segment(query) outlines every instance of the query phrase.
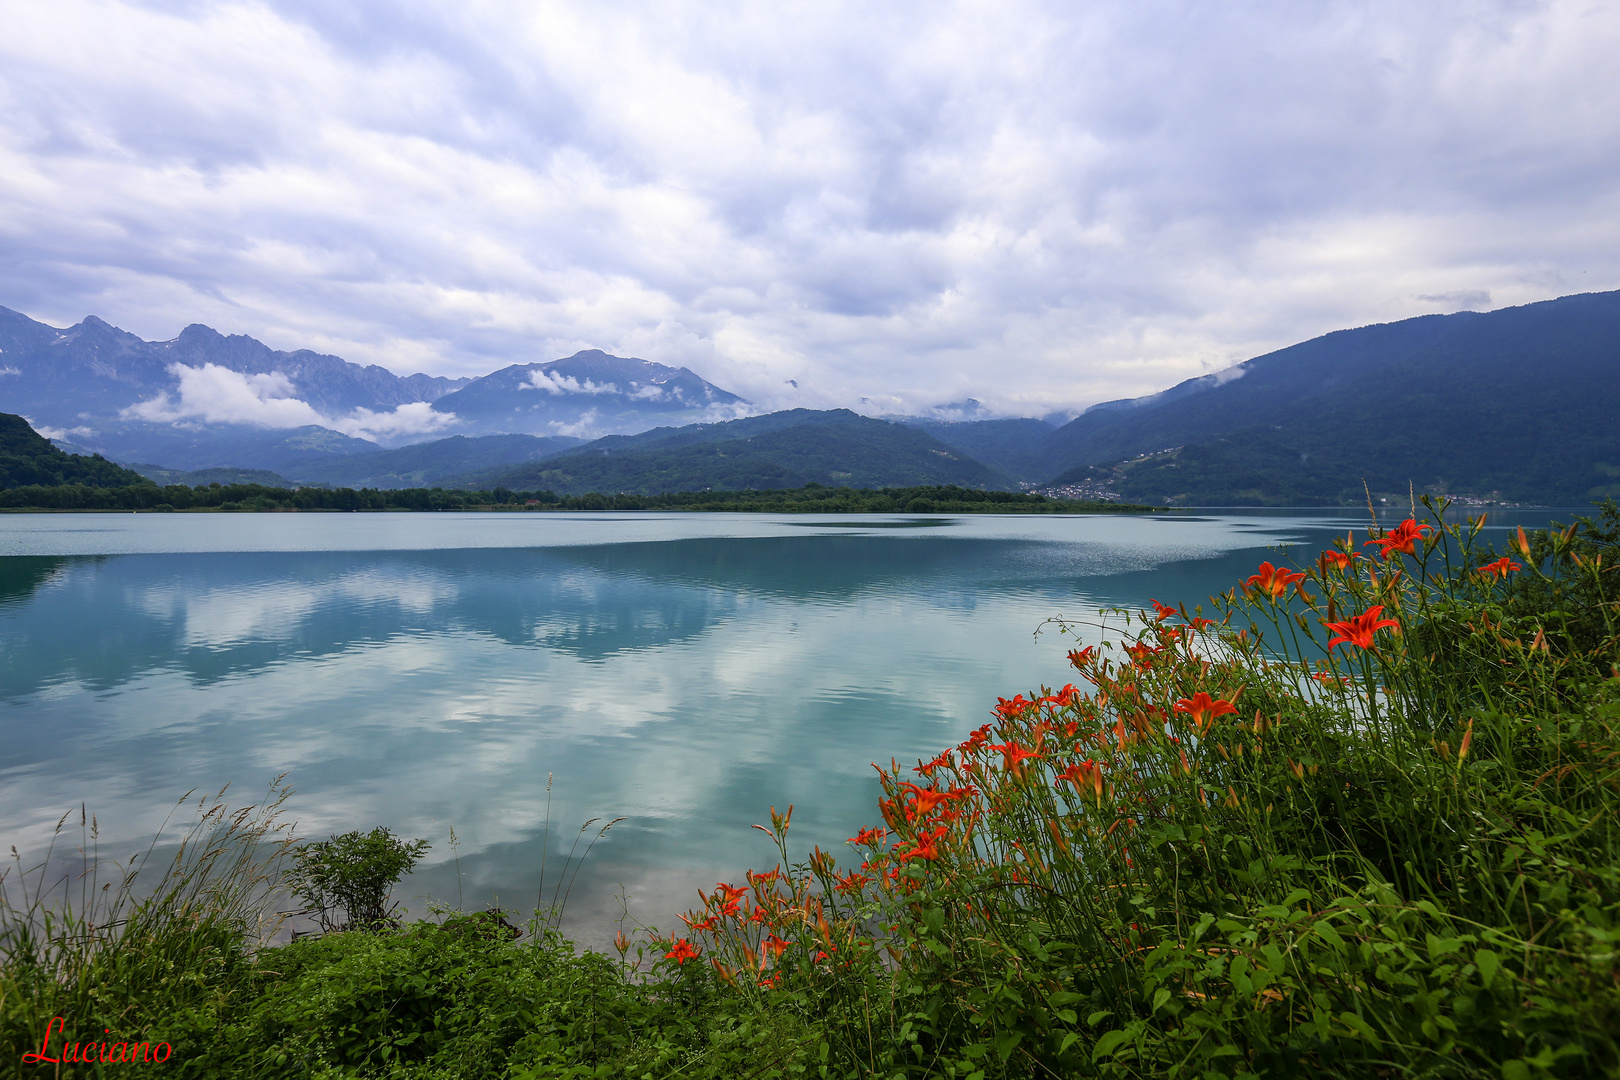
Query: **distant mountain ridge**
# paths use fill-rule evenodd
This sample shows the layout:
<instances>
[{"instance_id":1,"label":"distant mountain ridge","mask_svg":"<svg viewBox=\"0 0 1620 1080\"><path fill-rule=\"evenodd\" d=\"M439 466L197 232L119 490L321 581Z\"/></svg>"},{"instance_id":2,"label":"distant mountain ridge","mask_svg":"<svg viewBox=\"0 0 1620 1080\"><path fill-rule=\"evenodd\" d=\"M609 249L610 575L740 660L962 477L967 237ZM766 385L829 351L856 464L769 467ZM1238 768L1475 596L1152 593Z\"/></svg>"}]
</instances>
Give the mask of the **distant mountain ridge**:
<instances>
[{"instance_id":1,"label":"distant mountain ridge","mask_svg":"<svg viewBox=\"0 0 1620 1080\"><path fill-rule=\"evenodd\" d=\"M1580 504L1620 493L1620 295L1619 291L1578 295L1490 312L1427 316L1326 334L1139 398L1098 403L1058 428L1036 419L981 419L989 412L970 398L920 416L874 419L843 410L796 410L730 419L752 407L689 370L590 350L547 363L514 364L470 382L396 375L313 353L276 353L256 341L192 326L171 342L149 343L92 318L62 332L0 308L0 411L42 394L74 401L79 413L28 414L63 446L178 470L258 467L304 482L381 486L446 484L603 493L778 488L811 482L862 487L949 484L985 489L1026 484L1083 487L1141 502L1186 505L1337 505L1410 489L1546 505ZM186 420L188 400L220 388L257 394L259 406L284 411L281 425ZM333 413L346 407L355 433L417 425L412 445L384 451L372 440L315 423L292 425L312 405ZM627 432L573 446L594 424ZM478 432L524 427L551 434L489 436ZM295 377L326 388L303 399ZM196 377L196 386L174 383L176 370Z\"/></svg>"},{"instance_id":2,"label":"distant mountain ridge","mask_svg":"<svg viewBox=\"0 0 1620 1080\"><path fill-rule=\"evenodd\" d=\"M148 342L93 315L62 331L0 306L0 366L8 370L0 379L4 404L50 425L73 426L86 415L112 415L176 388L171 364L199 367L209 363L245 375L286 375L298 388L299 398L321 413L340 414L360 408L383 412L406 404L432 402L472 381L416 374L400 377L377 365L363 366L308 350L281 353L246 335L223 335L202 324L192 324L170 341Z\"/></svg>"},{"instance_id":3,"label":"distant mountain ridge","mask_svg":"<svg viewBox=\"0 0 1620 1080\"><path fill-rule=\"evenodd\" d=\"M795 409L727 422L652 430L635 436L607 436L570 452L515 469L493 470L463 478L464 485L553 490L558 493L648 494L683 491L797 488L809 482L861 488L946 484L979 489L997 489L1015 486L1003 475L917 429L844 411Z\"/></svg>"},{"instance_id":4,"label":"distant mountain ridge","mask_svg":"<svg viewBox=\"0 0 1620 1080\"><path fill-rule=\"evenodd\" d=\"M557 361L512 365L477 379L418 375L398 376L378 365L363 366L311 350L277 351L246 335L226 335L194 323L170 341L146 341L93 316L62 330L0 307L0 408L23 415L49 437L117 459L185 470L218 467L281 469L303 457L300 446L283 446L287 440L325 444L328 454L358 453L450 435L528 434L552 437L593 437L607 432L638 431L661 424L727 419L753 411L746 401L685 369L588 350Z\"/></svg>"},{"instance_id":5,"label":"distant mountain ridge","mask_svg":"<svg viewBox=\"0 0 1620 1080\"><path fill-rule=\"evenodd\" d=\"M1053 434L1043 465L1060 483L1098 476L1097 466L1150 456L1119 468L1112 489L1124 497L1189 505L1355 503L1374 492L1434 491L1548 505L1580 504L1620 493L1620 291L1577 295L1484 313L1434 315L1333 333L1245 362L1224 378L1193 379L1157 396L1089 410Z\"/></svg>"},{"instance_id":6,"label":"distant mountain ridge","mask_svg":"<svg viewBox=\"0 0 1620 1080\"><path fill-rule=\"evenodd\" d=\"M453 414L480 430L497 429L507 432L576 434L582 424L601 430L630 426L642 431L666 422L731 419L748 409L749 402L710 383L684 367L677 368L637 358L616 357L593 348L552 362L509 365L433 402L434 411Z\"/></svg>"},{"instance_id":7,"label":"distant mountain ridge","mask_svg":"<svg viewBox=\"0 0 1620 1080\"><path fill-rule=\"evenodd\" d=\"M469 473L509 467L562 454L586 442L576 437L510 434L475 437L457 436L431 442L295 465L288 468L288 476L298 483L323 483L335 486L389 488L436 486L454 484Z\"/></svg>"}]
</instances>

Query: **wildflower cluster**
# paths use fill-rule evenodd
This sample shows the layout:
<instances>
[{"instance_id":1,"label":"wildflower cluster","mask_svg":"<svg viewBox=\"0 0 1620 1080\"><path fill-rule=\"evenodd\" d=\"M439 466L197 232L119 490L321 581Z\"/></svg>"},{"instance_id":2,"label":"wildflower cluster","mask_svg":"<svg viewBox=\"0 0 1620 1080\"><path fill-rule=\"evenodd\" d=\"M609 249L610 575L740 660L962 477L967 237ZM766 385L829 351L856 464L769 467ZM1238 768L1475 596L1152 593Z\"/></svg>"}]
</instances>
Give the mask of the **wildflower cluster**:
<instances>
[{"instance_id":1,"label":"wildflower cluster","mask_svg":"<svg viewBox=\"0 0 1620 1080\"><path fill-rule=\"evenodd\" d=\"M853 837L860 868L844 873L819 849L799 871L749 875L747 891L721 886L690 919L726 979L823 989L866 1001L888 986L889 1042L850 1029L847 1055L888 1075L1280 1075L1314 1071L1467 1072L1530 1076L1563 1059L1620 1066L1611 1020L1620 1019L1620 983L1610 942L1620 907L1620 673L1573 698L1571 687L1620 658L1612 572L1598 555L1543 553L1521 534L1512 543L1520 562L1475 545L1484 519L1448 526L1436 506L1435 519L1345 538L1295 570L1265 562L1204 613L1155 601L1114 628L1117 646L1086 644L1068 653L1079 683L999 699L990 722L927 762L879 767L881 823ZM1584 651L1544 613L1515 614L1509 601L1519 573L1552 579L1580 574L1608 636ZM1513 908L1530 887L1515 867L1533 842L1544 854L1561 821L1558 882L1537 884L1543 907ZM773 813L773 833L786 864L786 818Z\"/></svg>"}]
</instances>

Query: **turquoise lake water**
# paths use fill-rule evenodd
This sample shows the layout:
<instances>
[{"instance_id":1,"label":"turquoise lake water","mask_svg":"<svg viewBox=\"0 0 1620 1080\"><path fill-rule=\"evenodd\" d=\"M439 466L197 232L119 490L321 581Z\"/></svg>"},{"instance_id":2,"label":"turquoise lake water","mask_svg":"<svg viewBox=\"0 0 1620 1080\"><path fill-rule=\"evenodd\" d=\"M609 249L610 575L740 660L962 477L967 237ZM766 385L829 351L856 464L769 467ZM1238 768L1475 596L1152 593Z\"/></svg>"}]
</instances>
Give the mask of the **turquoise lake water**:
<instances>
[{"instance_id":1,"label":"turquoise lake water","mask_svg":"<svg viewBox=\"0 0 1620 1080\"><path fill-rule=\"evenodd\" d=\"M791 803L798 843L834 847L876 818L873 762L931 756L986 720L997 696L1067 682L1070 639L1036 629L1051 616L1094 620L1102 607L1206 601L1294 543L1301 561L1352 527L1365 540L1366 512L1272 511L1078 517L602 514L0 515L0 842L37 852L63 811L85 804L99 819L106 851L130 850L154 833L183 791L225 786L246 800L286 772L303 836L384 825L434 847L397 896L419 913L428 899L533 908L545 842L549 874L585 819L624 817L586 862L569 900L567 926L589 943L606 939L621 885L637 917L669 927L700 888L774 861L767 839L749 826ZM1491 539L1517 524L1546 525L1548 511L1492 514Z\"/></svg>"}]
</instances>

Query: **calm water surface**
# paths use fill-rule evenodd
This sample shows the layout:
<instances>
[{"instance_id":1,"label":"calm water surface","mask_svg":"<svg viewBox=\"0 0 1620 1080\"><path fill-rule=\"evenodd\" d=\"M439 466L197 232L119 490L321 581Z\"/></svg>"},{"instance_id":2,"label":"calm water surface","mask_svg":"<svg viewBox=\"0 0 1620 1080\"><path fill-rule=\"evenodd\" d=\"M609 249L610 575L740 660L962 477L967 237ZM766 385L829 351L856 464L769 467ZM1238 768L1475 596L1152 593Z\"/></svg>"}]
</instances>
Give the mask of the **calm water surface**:
<instances>
[{"instance_id":1,"label":"calm water surface","mask_svg":"<svg viewBox=\"0 0 1620 1080\"><path fill-rule=\"evenodd\" d=\"M625 818L591 854L569 900L570 929L592 943L607 936L621 884L637 916L668 926L698 888L773 860L767 840L748 826L792 802L798 842L833 847L876 818L873 762L930 756L985 721L997 696L1068 681L1067 639L1035 630L1049 616L1094 617L1103 606L1206 600L1291 543L1315 549L1366 521L1366 514L1276 511L1103 517L785 516L689 514L0 515L0 842L37 851L64 809L87 804L115 850L152 835L182 791L231 785L241 798L286 772L303 835L385 825L435 846L400 894L419 912L427 898L533 907L550 804L549 871L586 818ZM1493 516L1493 527L1545 525L1547 512Z\"/></svg>"}]
</instances>

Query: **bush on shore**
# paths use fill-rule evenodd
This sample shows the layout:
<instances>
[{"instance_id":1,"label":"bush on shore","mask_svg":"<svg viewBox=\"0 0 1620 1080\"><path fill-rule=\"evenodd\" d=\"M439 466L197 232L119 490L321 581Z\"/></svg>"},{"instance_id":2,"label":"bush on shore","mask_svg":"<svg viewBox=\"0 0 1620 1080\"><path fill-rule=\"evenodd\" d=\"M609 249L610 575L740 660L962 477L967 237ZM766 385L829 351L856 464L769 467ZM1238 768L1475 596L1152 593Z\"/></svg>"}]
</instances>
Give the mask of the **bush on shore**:
<instances>
[{"instance_id":1,"label":"bush on shore","mask_svg":"<svg viewBox=\"0 0 1620 1080\"><path fill-rule=\"evenodd\" d=\"M37 1048L50 1016L72 1016L74 1038L171 1043L176 1075L479 1077L649 1076L1004 1077L1577 1077L1620 1074L1620 511L1609 503L1601 520L1516 538L1505 555L1476 544L1479 526L1410 522L1321 553L1297 570L1267 564L1205 611L1155 602L1150 613L1117 613L1109 642L1069 653L1080 683L1000 700L991 722L930 761L882 768L881 819L856 837L853 865L819 849L791 858L791 810L770 815L780 861L737 885L719 884L680 935L620 942L618 958L578 954L539 917L518 937L499 912L345 933L253 950L286 841L273 831L275 803L207 825L209 863L176 863L177 887L106 917L92 906L0 903L0 1032L10 1062ZM18 1076L57 1075L57 1065L31 1063Z\"/></svg>"}]
</instances>

